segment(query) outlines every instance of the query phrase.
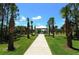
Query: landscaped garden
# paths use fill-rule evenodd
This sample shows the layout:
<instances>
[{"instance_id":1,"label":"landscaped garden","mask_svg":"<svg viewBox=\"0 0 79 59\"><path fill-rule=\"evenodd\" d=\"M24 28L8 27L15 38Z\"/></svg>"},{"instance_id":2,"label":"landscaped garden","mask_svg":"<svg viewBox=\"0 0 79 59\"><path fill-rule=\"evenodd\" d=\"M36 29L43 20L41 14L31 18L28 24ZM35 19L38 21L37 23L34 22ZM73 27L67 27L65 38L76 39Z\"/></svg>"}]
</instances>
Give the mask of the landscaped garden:
<instances>
[{"instance_id":1,"label":"landscaped garden","mask_svg":"<svg viewBox=\"0 0 79 59\"><path fill-rule=\"evenodd\" d=\"M61 28L57 28L59 27L55 25L55 18L53 17L49 18L48 22L46 23L48 23L48 27L49 31L48 34L50 35L46 35L46 39L53 55L54 54L58 55L56 54L61 55L67 55L71 54L69 55L74 54L79 54L79 21L78 17L79 19L79 13L78 15L79 11L78 7L79 9L79 4L73 4L75 3L72 4L70 3L68 4L62 8L61 8L60 12L62 16L62 18L66 19L65 20L64 23Z\"/></svg>"},{"instance_id":2,"label":"landscaped garden","mask_svg":"<svg viewBox=\"0 0 79 59\"><path fill-rule=\"evenodd\" d=\"M24 35L20 37L15 39L16 41L15 40L14 45L16 49L17 50L11 51L7 51L7 44L0 44L0 54L3 55L23 55L28 48L33 42L35 40L36 36L32 36L29 40L27 37L27 35Z\"/></svg>"},{"instance_id":3,"label":"landscaped garden","mask_svg":"<svg viewBox=\"0 0 79 59\"><path fill-rule=\"evenodd\" d=\"M18 19L19 15L19 10L18 6L14 3L9 4L7 3L1 3L0 6L0 55L23 55L25 52L29 47L35 39L36 38L35 31L33 28L33 21L32 20L30 21L28 17L26 22L27 26L28 27L25 26L18 26L20 25L16 26L15 21L16 20Z\"/></svg>"},{"instance_id":4,"label":"landscaped garden","mask_svg":"<svg viewBox=\"0 0 79 59\"><path fill-rule=\"evenodd\" d=\"M67 40L65 35L63 35L59 34L61 35L56 35L55 38L52 38L52 34L51 36L47 35L45 35L46 39L51 50L52 54L57 55L78 55L79 53L79 51L77 50L72 49L67 46ZM72 40L73 44L73 47L78 48L79 48L79 41L75 40Z\"/></svg>"},{"instance_id":5,"label":"landscaped garden","mask_svg":"<svg viewBox=\"0 0 79 59\"><path fill-rule=\"evenodd\" d=\"M52 6L52 4L46 4L51 6L51 7L49 7L47 5L46 10L47 10L46 12L43 8L41 11L40 9L41 13L40 11L39 14L42 13L41 16L38 15L37 17L32 17L34 13L28 13L28 10L27 9L29 9L30 8L24 9L19 5L21 4L10 3L12 4L8 3L1 3L0 6L0 54L3 55L23 55L25 52L33 42L39 33L42 33L43 35L38 37L40 38L36 41L36 44L33 45L33 49L35 48L34 45L36 45L36 49L37 47L38 49L39 45L42 46L42 45L40 45L40 42L42 43L42 40L44 44L46 43L44 36L44 33L46 38L46 39L48 43L48 45L45 46L48 46L49 44L50 49L49 50L51 49L52 54L59 55L68 55L71 54L69 55L77 54L75 55L79 54L79 3L76 3L62 4L57 5L55 3L55 6L57 6L58 10L56 10L55 14L53 11L53 14L51 9L50 9ZM26 17L22 16L21 18L20 15L21 13L25 14L25 16L27 16L27 14L30 15L29 17ZM39 10L39 9L35 4L33 5L37 7L34 11L36 12L36 14L37 15L37 10L37 9ZM51 10L49 15L49 12L47 13L48 10L49 9L50 10ZM64 21L59 21L62 19L64 19ZM42 19L44 16L45 17L47 18ZM59 24L59 22L62 23L64 24ZM42 14L43 11L45 15ZM41 51L42 51L41 48L39 48L40 50ZM40 7L38 3L37 5ZM32 11L34 10L30 9L31 11ZM44 48L45 45L42 47ZM65 5L63 7L62 5ZM43 7L39 8L41 9ZM21 11L24 11L24 13ZM46 26L43 26L44 24ZM38 43L39 43L38 46L37 43ZM36 26L39 25L41 26ZM61 6L59 6L59 5L61 5ZM47 7L49 8L48 9L47 8ZM60 7L59 9L58 7ZM41 25L42 23L43 25ZM41 41L39 42L37 41ZM30 7L30 4L29 5ZM49 19L48 17L49 16ZM30 18L31 17L33 18ZM41 20L38 19L41 19ZM42 38L43 36L43 39Z\"/></svg>"}]
</instances>

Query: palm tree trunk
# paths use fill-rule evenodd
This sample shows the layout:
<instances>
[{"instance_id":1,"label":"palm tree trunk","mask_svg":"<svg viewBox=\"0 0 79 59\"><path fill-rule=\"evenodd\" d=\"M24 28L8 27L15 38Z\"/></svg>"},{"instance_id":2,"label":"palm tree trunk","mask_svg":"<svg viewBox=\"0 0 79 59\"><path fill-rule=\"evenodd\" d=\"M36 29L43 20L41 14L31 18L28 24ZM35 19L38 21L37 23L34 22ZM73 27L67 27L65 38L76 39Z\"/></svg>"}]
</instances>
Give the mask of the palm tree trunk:
<instances>
[{"instance_id":1,"label":"palm tree trunk","mask_svg":"<svg viewBox=\"0 0 79 59\"><path fill-rule=\"evenodd\" d=\"M78 21L77 13L78 12L74 13L75 17L75 21L76 29L76 36L78 40L79 38L79 32L78 23L77 19ZM77 8L75 3L74 6L76 12L78 10L78 6Z\"/></svg>"},{"instance_id":2,"label":"palm tree trunk","mask_svg":"<svg viewBox=\"0 0 79 59\"><path fill-rule=\"evenodd\" d=\"M9 30L8 43L8 50L11 51L15 50L14 45L13 35L14 33L14 20L13 13L12 13L9 25Z\"/></svg>"},{"instance_id":3,"label":"palm tree trunk","mask_svg":"<svg viewBox=\"0 0 79 59\"><path fill-rule=\"evenodd\" d=\"M15 50L14 45L14 44L13 41L14 43L13 36L12 34L9 34L8 39L8 50L11 51Z\"/></svg>"},{"instance_id":4,"label":"palm tree trunk","mask_svg":"<svg viewBox=\"0 0 79 59\"><path fill-rule=\"evenodd\" d=\"M6 27L6 42L7 40L8 36L7 38L8 32L8 14L9 10L7 8L7 16Z\"/></svg>"},{"instance_id":5,"label":"palm tree trunk","mask_svg":"<svg viewBox=\"0 0 79 59\"><path fill-rule=\"evenodd\" d=\"M31 25L31 34L33 37L33 25Z\"/></svg>"},{"instance_id":6,"label":"palm tree trunk","mask_svg":"<svg viewBox=\"0 0 79 59\"><path fill-rule=\"evenodd\" d=\"M3 27L4 15L2 15L2 20L1 24L2 22L1 27L1 36L0 43L2 43L3 39Z\"/></svg>"},{"instance_id":7,"label":"palm tree trunk","mask_svg":"<svg viewBox=\"0 0 79 59\"><path fill-rule=\"evenodd\" d=\"M49 26L49 37L50 35L50 24Z\"/></svg>"},{"instance_id":8,"label":"palm tree trunk","mask_svg":"<svg viewBox=\"0 0 79 59\"><path fill-rule=\"evenodd\" d=\"M66 24L66 30L67 42L68 47L70 47L71 49L72 45L72 34L69 21L67 17L66 18L65 22Z\"/></svg>"},{"instance_id":9,"label":"palm tree trunk","mask_svg":"<svg viewBox=\"0 0 79 59\"><path fill-rule=\"evenodd\" d=\"M0 43L4 42L3 41L3 26L4 18L4 14L3 3L2 6L2 17L1 28L1 36Z\"/></svg>"},{"instance_id":10,"label":"palm tree trunk","mask_svg":"<svg viewBox=\"0 0 79 59\"><path fill-rule=\"evenodd\" d=\"M65 22L66 26L66 30L67 42L67 46L71 48L72 48L72 31L70 22L68 18L68 14L69 10L68 12L67 7L66 5L66 16L65 20L66 18Z\"/></svg>"},{"instance_id":11,"label":"palm tree trunk","mask_svg":"<svg viewBox=\"0 0 79 59\"><path fill-rule=\"evenodd\" d=\"M53 24L53 39L54 37L54 22Z\"/></svg>"},{"instance_id":12,"label":"palm tree trunk","mask_svg":"<svg viewBox=\"0 0 79 59\"><path fill-rule=\"evenodd\" d=\"M29 33L30 35L30 31L29 26L30 28L29 22L29 18L26 20L28 20L27 27L27 36L28 40L30 37Z\"/></svg>"},{"instance_id":13,"label":"palm tree trunk","mask_svg":"<svg viewBox=\"0 0 79 59\"><path fill-rule=\"evenodd\" d=\"M78 40L79 38L79 33L78 22L76 17L75 16L75 20L76 30L76 36Z\"/></svg>"}]
</instances>

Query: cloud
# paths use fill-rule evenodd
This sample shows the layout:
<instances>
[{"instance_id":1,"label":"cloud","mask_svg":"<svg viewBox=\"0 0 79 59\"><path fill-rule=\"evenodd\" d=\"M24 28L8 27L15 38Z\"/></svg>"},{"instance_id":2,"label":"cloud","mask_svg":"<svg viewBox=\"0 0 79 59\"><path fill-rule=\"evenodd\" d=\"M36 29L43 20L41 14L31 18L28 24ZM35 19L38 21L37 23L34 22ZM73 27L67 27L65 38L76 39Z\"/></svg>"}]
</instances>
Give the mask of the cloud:
<instances>
[{"instance_id":1,"label":"cloud","mask_svg":"<svg viewBox=\"0 0 79 59\"><path fill-rule=\"evenodd\" d=\"M15 24L19 24L19 22L17 21L15 21Z\"/></svg>"},{"instance_id":2,"label":"cloud","mask_svg":"<svg viewBox=\"0 0 79 59\"><path fill-rule=\"evenodd\" d=\"M19 20L19 21L23 21L21 22L26 21L26 17L22 16L21 16Z\"/></svg>"},{"instance_id":3,"label":"cloud","mask_svg":"<svg viewBox=\"0 0 79 59\"><path fill-rule=\"evenodd\" d=\"M41 16L35 16L37 17L32 17L33 20L38 20L42 18Z\"/></svg>"},{"instance_id":4,"label":"cloud","mask_svg":"<svg viewBox=\"0 0 79 59\"><path fill-rule=\"evenodd\" d=\"M18 25L25 25L27 21L26 18L27 17L21 16L17 19L19 20L15 20L16 27Z\"/></svg>"},{"instance_id":5,"label":"cloud","mask_svg":"<svg viewBox=\"0 0 79 59\"><path fill-rule=\"evenodd\" d=\"M65 19L62 20L65 21Z\"/></svg>"}]
</instances>

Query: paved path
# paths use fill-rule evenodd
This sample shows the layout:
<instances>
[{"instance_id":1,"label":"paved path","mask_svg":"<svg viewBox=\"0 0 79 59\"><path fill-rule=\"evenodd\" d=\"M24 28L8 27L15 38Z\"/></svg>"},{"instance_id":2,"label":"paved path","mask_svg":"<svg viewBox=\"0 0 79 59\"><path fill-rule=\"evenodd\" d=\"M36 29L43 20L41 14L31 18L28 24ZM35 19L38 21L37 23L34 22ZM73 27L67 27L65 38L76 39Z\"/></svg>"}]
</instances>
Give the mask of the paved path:
<instances>
[{"instance_id":1,"label":"paved path","mask_svg":"<svg viewBox=\"0 0 79 59\"><path fill-rule=\"evenodd\" d=\"M52 54L49 48L45 38L44 35L45 34L39 34L38 36L32 44L25 53L24 55L52 55Z\"/></svg>"}]
</instances>

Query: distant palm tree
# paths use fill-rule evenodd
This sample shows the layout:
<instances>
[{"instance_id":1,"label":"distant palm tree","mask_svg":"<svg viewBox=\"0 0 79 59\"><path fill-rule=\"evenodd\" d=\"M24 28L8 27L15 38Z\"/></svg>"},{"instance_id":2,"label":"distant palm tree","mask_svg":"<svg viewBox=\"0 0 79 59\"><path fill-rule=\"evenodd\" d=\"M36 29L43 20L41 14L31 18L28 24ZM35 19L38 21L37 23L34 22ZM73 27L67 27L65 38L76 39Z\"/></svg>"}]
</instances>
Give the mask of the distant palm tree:
<instances>
[{"instance_id":1,"label":"distant palm tree","mask_svg":"<svg viewBox=\"0 0 79 59\"><path fill-rule=\"evenodd\" d=\"M31 35L33 35L33 21L31 21Z\"/></svg>"},{"instance_id":2,"label":"distant palm tree","mask_svg":"<svg viewBox=\"0 0 79 59\"><path fill-rule=\"evenodd\" d=\"M48 22L49 32L49 37L50 35L50 24Z\"/></svg>"},{"instance_id":3,"label":"distant palm tree","mask_svg":"<svg viewBox=\"0 0 79 59\"><path fill-rule=\"evenodd\" d=\"M63 24L61 28L62 33L65 33L66 28L64 27L67 25Z\"/></svg>"},{"instance_id":4,"label":"distant palm tree","mask_svg":"<svg viewBox=\"0 0 79 59\"><path fill-rule=\"evenodd\" d=\"M37 34L36 24L34 27L34 32L36 36Z\"/></svg>"},{"instance_id":5,"label":"distant palm tree","mask_svg":"<svg viewBox=\"0 0 79 59\"><path fill-rule=\"evenodd\" d=\"M27 18L27 37L29 40L30 36L30 29L29 18Z\"/></svg>"},{"instance_id":6,"label":"distant palm tree","mask_svg":"<svg viewBox=\"0 0 79 59\"><path fill-rule=\"evenodd\" d=\"M54 29L56 34L57 34L58 26L55 26Z\"/></svg>"},{"instance_id":7,"label":"distant palm tree","mask_svg":"<svg viewBox=\"0 0 79 59\"><path fill-rule=\"evenodd\" d=\"M54 17L50 17L52 18L49 18L48 22L49 30L49 36L51 31L52 31L53 35L54 38Z\"/></svg>"}]
</instances>

